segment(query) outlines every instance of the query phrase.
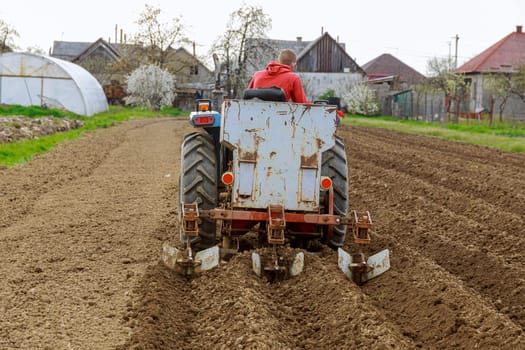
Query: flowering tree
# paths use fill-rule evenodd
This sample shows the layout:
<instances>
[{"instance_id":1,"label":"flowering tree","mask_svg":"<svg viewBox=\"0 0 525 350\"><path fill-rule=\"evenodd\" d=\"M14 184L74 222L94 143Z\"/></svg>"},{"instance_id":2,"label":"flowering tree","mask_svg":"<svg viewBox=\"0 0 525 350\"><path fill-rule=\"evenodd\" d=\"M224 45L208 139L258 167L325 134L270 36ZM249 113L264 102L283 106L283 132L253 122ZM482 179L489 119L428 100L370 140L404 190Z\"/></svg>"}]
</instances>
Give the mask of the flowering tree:
<instances>
[{"instance_id":1,"label":"flowering tree","mask_svg":"<svg viewBox=\"0 0 525 350\"><path fill-rule=\"evenodd\" d=\"M159 111L161 107L171 105L175 97L174 90L174 77L168 72L155 65L151 65L141 66L131 73L127 80L127 90L128 96L124 98L127 105L137 105Z\"/></svg>"},{"instance_id":2,"label":"flowering tree","mask_svg":"<svg viewBox=\"0 0 525 350\"><path fill-rule=\"evenodd\" d=\"M361 82L353 85L347 93L343 94L342 99L344 103L347 107L350 112L362 115L369 116L377 114L380 110L375 93L367 84Z\"/></svg>"},{"instance_id":3,"label":"flowering tree","mask_svg":"<svg viewBox=\"0 0 525 350\"><path fill-rule=\"evenodd\" d=\"M226 76L225 87L229 97L240 97L250 80L251 74L248 70L248 66L263 67L267 62L259 62L257 53L261 51L265 52L275 49L259 39L266 38L266 33L271 27L271 20L270 16L266 14L260 6L249 5L243 4L241 8L231 14L227 26L226 31L216 41L213 45L212 51L217 53L225 64L226 72Z\"/></svg>"}]
</instances>

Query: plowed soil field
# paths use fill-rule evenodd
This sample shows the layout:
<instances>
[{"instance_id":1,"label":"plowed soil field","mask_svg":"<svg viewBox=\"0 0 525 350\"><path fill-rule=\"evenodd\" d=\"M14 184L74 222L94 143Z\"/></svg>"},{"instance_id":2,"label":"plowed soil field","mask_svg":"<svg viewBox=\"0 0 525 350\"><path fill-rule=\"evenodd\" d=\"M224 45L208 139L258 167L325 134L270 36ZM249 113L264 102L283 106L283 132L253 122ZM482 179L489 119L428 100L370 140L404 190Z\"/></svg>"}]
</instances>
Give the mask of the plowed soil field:
<instances>
[{"instance_id":1,"label":"plowed soil field","mask_svg":"<svg viewBox=\"0 0 525 350\"><path fill-rule=\"evenodd\" d=\"M525 349L525 156L478 147L388 131L344 126L337 133L345 140L349 163L351 208L370 210L375 224L370 251L390 248L392 270L360 287L352 283L338 270L336 253L326 248L322 255L306 254L304 272L298 277L270 285L251 272L249 251L238 255L213 270L189 280L165 268L160 261L161 244L178 236L177 204L180 145L184 134L192 130L187 120L158 118L130 121L111 128L99 130L64 144L24 165L0 170L0 349L462 349Z\"/></svg>"}]
</instances>

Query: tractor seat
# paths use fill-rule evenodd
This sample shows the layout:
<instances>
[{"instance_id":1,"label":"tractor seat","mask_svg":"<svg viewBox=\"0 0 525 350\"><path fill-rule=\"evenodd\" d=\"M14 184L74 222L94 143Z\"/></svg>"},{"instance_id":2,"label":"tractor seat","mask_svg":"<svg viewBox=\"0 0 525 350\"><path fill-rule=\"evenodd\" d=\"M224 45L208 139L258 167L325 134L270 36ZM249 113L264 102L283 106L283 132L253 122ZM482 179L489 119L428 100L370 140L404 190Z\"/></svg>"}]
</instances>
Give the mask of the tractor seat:
<instances>
[{"instance_id":1,"label":"tractor seat","mask_svg":"<svg viewBox=\"0 0 525 350\"><path fill-rule=\"evenodd\" d=\"M286 102L286 96L284 92L281 88L277 87L268 87L270 88L265 88L245 89L243 95L243 99L259 99L265 101L282 102Z\"/></svg>"}]
</instances>

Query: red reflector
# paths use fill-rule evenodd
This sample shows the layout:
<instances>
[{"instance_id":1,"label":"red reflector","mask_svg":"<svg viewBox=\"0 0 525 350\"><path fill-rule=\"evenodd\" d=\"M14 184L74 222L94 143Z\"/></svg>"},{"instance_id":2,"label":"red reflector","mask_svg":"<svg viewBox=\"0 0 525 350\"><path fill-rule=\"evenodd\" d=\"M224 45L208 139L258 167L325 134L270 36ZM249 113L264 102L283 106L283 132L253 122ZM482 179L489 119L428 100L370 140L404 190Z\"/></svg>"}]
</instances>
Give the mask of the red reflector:
<instances>
[{"instance_id":1,"label":"red reflector","mask_svg":"<svg viewBox=\"0 0 525 350\"><path fill-rule=\"evenodd\" d=\"M221 181L226 185L231 185L233 182L234 178L233 173L229 172L224 172L226 173L222 174Z\"/></svg>"},{"instance_id":2,"label":"red reflector","mask_svg":"<svg viewBox=\"0 0 525 350\"><path fill-rule=\"evenodd\" d=\"M201 116L197 116L193 118L193 121L195 125L213 125L215 120L213 115L205 115Z\"/></svg>"},{"instance_id":3,"label":"red reflector","mask_svg":"<svg viewBox=\"0 0 525 350\"><path fill-rule=\"evenodd\" d=\"M329 189L332 185L332 181L331 178L324 176L321 178L321 182L320 184L321 188L325 190Z\"/></svg>"}]
</instances>

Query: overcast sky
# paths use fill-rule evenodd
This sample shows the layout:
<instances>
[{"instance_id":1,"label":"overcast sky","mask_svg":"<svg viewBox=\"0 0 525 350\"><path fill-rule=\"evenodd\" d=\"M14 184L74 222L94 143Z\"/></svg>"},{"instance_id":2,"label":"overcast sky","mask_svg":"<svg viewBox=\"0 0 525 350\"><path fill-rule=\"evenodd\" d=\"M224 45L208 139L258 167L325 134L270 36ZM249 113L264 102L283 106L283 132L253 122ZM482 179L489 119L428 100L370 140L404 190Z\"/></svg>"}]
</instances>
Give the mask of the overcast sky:
<instances>
[{"instance_id":1,"label":"overcast sky","mask_svg":"<svg viewBox=\"0 0 525 350\"><path fill-rule=\"evenodd\" d=\"M516 25L525 25L525 0L396 0L355 1L349 0L315 1L243 0L159 0L147 2L139 0L113 1L90 0L86 1L40 0L2 0L0 7L0 18L15 28L20 35L15 42L23 49L36 46L48 52L55 40L92 42L100 38L115 40L115 25L129 35L136 33L138 28L135 22L147 3L161 9L161 22L167 22L176 17L181 17L188 37L196 42L197 55L207 55L210 45L224 30L230 14L245 4L260 6L272 20L272 28L268 36L273 39L292 40L299 36L308 42L320 36L323 30L346 45L346 51L360 66L384 53L390 53L423 74L427 74L427 61L433 57L454 57L456 45L455 35L458 35L458 65L462 64L507 35L516 30Z\"/></svg>"}]
</instances>

